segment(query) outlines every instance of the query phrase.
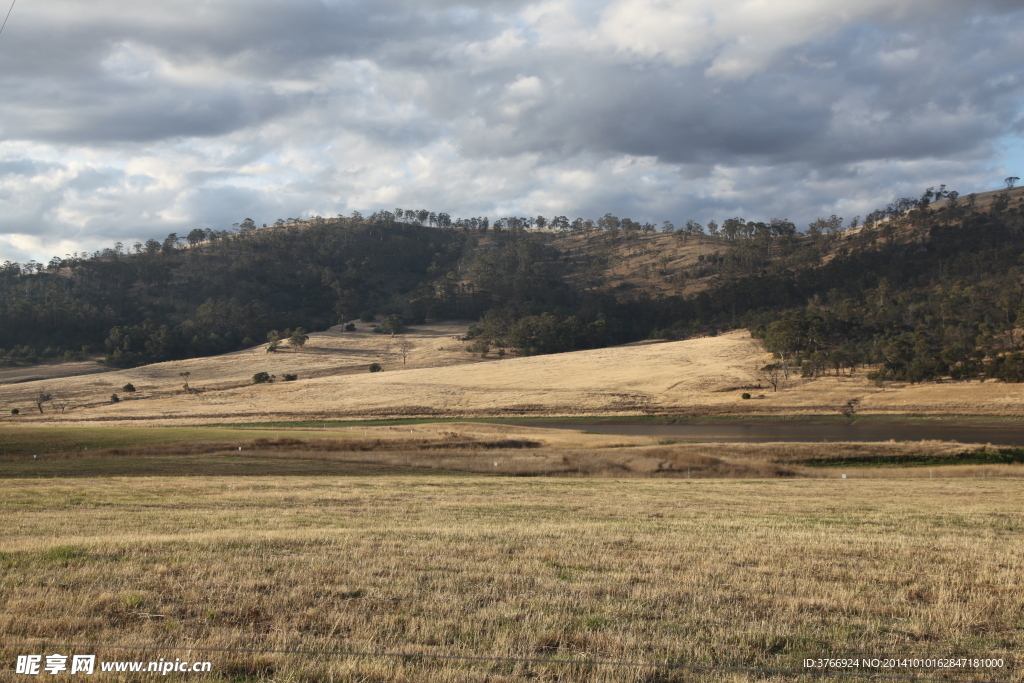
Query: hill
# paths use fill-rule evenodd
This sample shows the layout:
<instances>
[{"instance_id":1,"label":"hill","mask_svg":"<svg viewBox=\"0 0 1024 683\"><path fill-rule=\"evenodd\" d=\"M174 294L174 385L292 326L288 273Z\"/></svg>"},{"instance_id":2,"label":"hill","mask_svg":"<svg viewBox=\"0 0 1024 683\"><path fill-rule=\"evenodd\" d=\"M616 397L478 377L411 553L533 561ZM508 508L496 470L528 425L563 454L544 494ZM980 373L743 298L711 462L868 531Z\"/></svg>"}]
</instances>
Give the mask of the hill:
<instances>
[{"instance_id":1,"label":"hill","mask_svg":"<svg viewBox=\"0 0 1024 683\"><path fill-rule=\"evenodd\" d=\"M807 377L867 370L876 381L991 378L1015 382L1024 380L1021 325L1024 310L1022 188L962 198L941 188L917 198L902 198L860 220L819 218L801 234L789 220L751 221L736 217L703 226L688 220L680 230L666 223L665 230L608 215L596 221L552 219L558 230L531 230L524 218L451 220L424 211L388 212L225 233L192 231L187 248L179 247L176 235L135 245L130 255L120 247L42 264L4 264L0 277L0 362L19 367L54 355L73 361L100 352L107 367L126 367L240 351L266 340L358 320L388 332L445 320L467 320L472 353L525 356L609 347L649 339L678 340L749 328L789 368Z\"/></svg>"},{"instance_id":2,"label":"hill","mask_svg":"<svg viewBox=\"0 0 1024 683\"><path fill-rule=\"evenodd\" d=\"M452 335L460 325L423 326L404 336L414 344L404 365L388 335L331 331L313 334L302 352L267 354L264 347L218 357L178 361L63 380L30 382L4 387L6 405L20 407L22 415L0 417L7 424L40 422L182 424L422 417L455 417L617 415L757 416L842 414L850 412L898 415L932 414L1021 416L1024 412L1021 385L967 380L937 384L877 383L860 374L835 376L800 377L795 373L774 391L760 370L772 357L745 331L677 342L644 342L618 347L539 356L485 360L469 355ZM64 412L48 402L40 415L32 402L40 391L52 392L69 405ZM277 374L278 382L254 385L251 377L256 370ZM368 364L375 359L384 360L384 372L368 373ZM185 391L179 373L189 371L191 391ZM138 387L135 394L119 392L127 381ZM279 381L284 373L299 374L296 381ZM125 398L114 404L108 397L115 391Z\"/></svg>"}]
</instances>

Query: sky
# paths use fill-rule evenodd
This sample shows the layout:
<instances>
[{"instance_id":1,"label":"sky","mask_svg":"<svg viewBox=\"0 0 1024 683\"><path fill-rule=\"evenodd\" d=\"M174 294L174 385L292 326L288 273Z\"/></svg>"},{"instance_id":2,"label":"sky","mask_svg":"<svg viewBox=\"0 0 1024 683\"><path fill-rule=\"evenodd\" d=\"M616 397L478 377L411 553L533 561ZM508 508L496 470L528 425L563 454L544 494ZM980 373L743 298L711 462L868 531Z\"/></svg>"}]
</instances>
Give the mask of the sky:
<instances>
[{"instance_id":1,"label":"sky","mask_svg":"<svg viewBox=\"0 0 1024 683\"><path fill-rule=\"evenodd\" d=\"M412 208L463 216L556 216L597 218L607 212L640 221L790 218L801 228L818 216L854 217L941 183L962 193L999 189L1005 176L1024 176L1024 5L1018 0L576 0L450 2L446 0L179 0L173 3L132 0L18 0L0 37L0 261L38 260L202 228L225 229L247 217L261 224L290 218Z\"/></svg>"}]
</instances>

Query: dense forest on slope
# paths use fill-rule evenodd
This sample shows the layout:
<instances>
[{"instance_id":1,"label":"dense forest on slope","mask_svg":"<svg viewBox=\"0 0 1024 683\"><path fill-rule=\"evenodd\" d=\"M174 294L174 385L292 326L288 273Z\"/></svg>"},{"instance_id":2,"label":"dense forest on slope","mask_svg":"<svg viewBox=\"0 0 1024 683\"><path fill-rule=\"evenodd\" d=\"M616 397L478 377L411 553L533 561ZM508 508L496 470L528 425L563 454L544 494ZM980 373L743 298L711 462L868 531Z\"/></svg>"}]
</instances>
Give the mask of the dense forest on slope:
<instances>
[{"instance_id":1,"label":"dense forest on slope","mask_svg":"<svg viewBox=\"0 0 1024 683\"><path fill-rule=\"evenodd\" d=\"M130 254L120 245L89 256L54 258L49 264L2 264L0 275L0 357L10 364L102 350L108 363L123 366L230 351L263 342L277 330L294 327L321 329L347 320L384 318L383 326L415 324L429 318L472 319L470 351L530 354L598 347L648 338L681 338L748 326L786 365L807 375L847 372L870 364L879 379L917 380L985 375L1015 381L1024 379L1019 326L1023 321L1024 217L1020 190L963 198L942 189L899 200L864 219L820 218L801 232L789 220L749 221L737 217L704 226L688 220L683 226L642 224L608 214L596 221L560 217L451 220L446 214L399 210L349 218L315 219L258 229L248 219L231 232L192 230L185 245L174 235L134 246Z\"/></svg>"},{"instance_id":2,"label":"dense forest on slope","mask_svg":"<svg viewBox=\"0 0 1024 683\"><path fill-rule=\"evenodd\" d=\"M89 257L55 258L46 266L28 267L7 263L0 270L0 343L9 362L59 354L72 358L91 350L105 350L108 363L125 366L170 359L222 353L265 342L269 331L287 327L325 328L341 319L387 311L422 321L436 301L427 282L444 273L461 257L466 237L461 233L408 224L346 218L339 222L315 221L308 225L244 230L234 233L190 233L188 246L181 246L175 235L135 247L138 253L124 254L119 246Z\"/></svg>"}]
</instances>

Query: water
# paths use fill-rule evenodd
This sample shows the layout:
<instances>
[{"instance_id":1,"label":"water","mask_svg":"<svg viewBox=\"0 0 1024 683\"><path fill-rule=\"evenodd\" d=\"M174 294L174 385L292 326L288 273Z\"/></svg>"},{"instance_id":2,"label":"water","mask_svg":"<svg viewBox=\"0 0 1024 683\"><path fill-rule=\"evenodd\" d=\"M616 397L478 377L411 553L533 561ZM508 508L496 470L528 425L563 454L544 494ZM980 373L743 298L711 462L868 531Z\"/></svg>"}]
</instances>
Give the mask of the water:
<instances>
[{"instance_id":1,"label":"water","mask_svg":"<svg viewBox=\"0 0 1024 683\"><path fill-rule=\"evenodd\" d=\"M596 433L649 436L686 441L704 442L868 442L933 440L966 443L977 443L1010 446L1024 446L1024 424L1004 423L962 425L894 422L888 423L875 421L846 424L781 423L721 424L670 424L544 421L530 424L538 427L579 430Z\"/></svg>"}]
</instances>

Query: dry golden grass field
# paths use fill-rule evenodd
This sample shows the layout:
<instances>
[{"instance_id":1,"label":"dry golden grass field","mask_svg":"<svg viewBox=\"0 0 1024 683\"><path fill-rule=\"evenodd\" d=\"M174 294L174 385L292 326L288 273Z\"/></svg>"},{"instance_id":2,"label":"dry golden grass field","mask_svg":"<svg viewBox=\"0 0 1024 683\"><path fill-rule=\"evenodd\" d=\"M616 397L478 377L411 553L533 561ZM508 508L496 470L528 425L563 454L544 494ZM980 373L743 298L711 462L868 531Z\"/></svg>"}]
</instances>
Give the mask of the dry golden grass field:
<instances>
[{"instance_id":1,"label":"dry golden grass field","mask_svg":"<svg viewBox=\"0 0 1024 683\"><path fill-rule=\"evenodd\" d=\"M987 670L879 669L873 673L942 676L963 680L1024 681L1016 662L1024 642L1024 504L1018 480L998 478L730 480L488 476L429 472L429 460L412 466L276 457L267 452L245 464L246 452L220 455L221 474L208 456L136 457L134 476L123 476L115 457L88 476L63 477L31 469L70 461L5 463L2 473L0 556L0 633L4 641L39 645L3 648L5 662L19 654L96 653L104 660L211 660L212 674L170 675L167 680L214 681L713 681L796 680L805 657L1003 657L1004 668ZM317 655L325 651L402 653L410 657ZM131 646L140 650L76 649L61 643ZM153 674L122 674L116 681L153 680ZM192 647L267 651L259 653L199 650ZM595 660L633 663L628 666L587 663ZM719 669L658 668L662 664Z\"/></svg>"},{"instance_id":2,"label":"dry golden grass field","mask_svg":"<svg viewBox=\"0 0 1024 683\"><path fill-rule=\"evenodd\" d=\"M0 385L0 424L32 423L197 424L357 418L618 415L840 415L851 401L859 414L1024 416L1024 385L977 381L875 386L862 370L851 377L793 378L775 392L758 378L758 369L771 359L746 331L676 342L648 342L610 348L542 356L480 359L465 351L463 323L421 325L407 335L392 337L361 330L354 333L331 331L312 334L304 349L267 354L264 346L228 355L156 364L128 370ZM46 404L41 415L33 401L40 391L51 393L64 405ZM277 375L279 382L252 385L252 374L263 371ZM404 339L412 344L404 363L396 345ZM384 372L368 373L370 362L381 362ZM189 372L190 393L184 390L181 372ZM298 374L297 382L280 381L285 373ZM120 388L130 381L138 391L128 394ZM112 404L110 394L117 392L122 400ZM22 413L16 418L9 413L15 406Z\"/></svg>"}]
</instances>

